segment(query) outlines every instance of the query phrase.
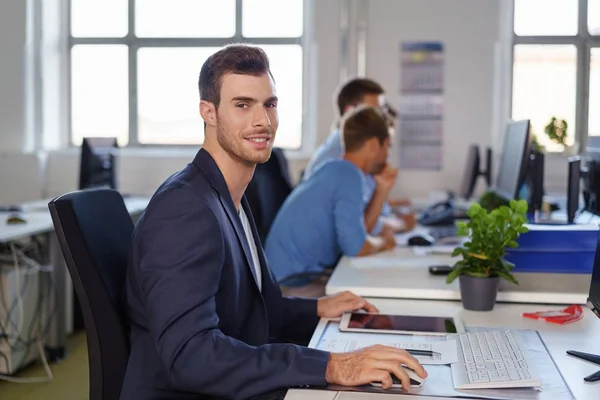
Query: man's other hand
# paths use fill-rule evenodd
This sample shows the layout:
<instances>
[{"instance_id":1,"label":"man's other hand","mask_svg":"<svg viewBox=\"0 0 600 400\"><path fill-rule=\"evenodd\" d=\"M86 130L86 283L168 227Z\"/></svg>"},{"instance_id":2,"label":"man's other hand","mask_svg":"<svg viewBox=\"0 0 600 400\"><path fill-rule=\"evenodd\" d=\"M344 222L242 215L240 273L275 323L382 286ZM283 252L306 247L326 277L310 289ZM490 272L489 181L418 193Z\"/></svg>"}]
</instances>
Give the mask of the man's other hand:
<instances>
[{"instance_id":1,"label":"man's other hand","mask_svg":"<svg viewBox=\"0 0 600 400\"><path fill-rule=\"evenodd\" d=\"M396 239L395 238L395 234L394 229L386 225L383 226L381 236L384 240L384 243L383 250L389 250L394 249L397 245Z\"/></svg>"},{"instance_id":2,"label":"man's other hand","mask_svg":"<svg viewBox=\"0 0 600 400\"><path fill-rule=\"evenodd\" d=\"M330 318L338 318L344 313L359 310L364 310L371 313L376 313L380 311L373 305L364 299L348 291L347 291L333 295L331 295L320 298L317 303L317 313L319 317Z\"/></svg>"},{"instance_id":3,"label":"man's other hand","mask_svg":"<svg viewBox=\"0 0 600 400\"><path fill-rule=\"evenodd\" d=\"M388 164L387 164L383 170L379 174L373 175L375 181L378 188L385 191L386 193L390 191L394 185L398 174L398 169L395 168Z\"/></svg>"},{"instance_id":4,"label":"man's other hand","mask_svg":"<svg viewBox=\"0 0 600 400\"><path fill-rule=\"evenodd\" d=\"M347 386L354 386L365 385L374 382L381 382L383 390L392 387L392 379L390 374L394 374L402 382L402 386L406 391L410 391L410 379L401 366L403 364L415 371L419 377L426 378L427 374L422 365L411 355L404 350L380 345L374 345L357 351L346 353L331 353L326 370L326 383Z\"/></svg>"}]
</instances>

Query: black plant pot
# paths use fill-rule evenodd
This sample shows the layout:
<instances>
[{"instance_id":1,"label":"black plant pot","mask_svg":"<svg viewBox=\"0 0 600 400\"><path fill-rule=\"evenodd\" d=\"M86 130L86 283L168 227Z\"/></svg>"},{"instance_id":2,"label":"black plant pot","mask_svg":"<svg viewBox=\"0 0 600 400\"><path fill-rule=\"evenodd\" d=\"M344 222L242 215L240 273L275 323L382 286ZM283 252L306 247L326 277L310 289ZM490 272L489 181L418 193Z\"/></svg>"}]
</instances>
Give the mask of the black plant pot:
<instances>
[{"instance_id":1,"label":"black plant pot","mask_svg":"<svg viewBox=\"0 0 600 400\"><path fill-rule=\"evenodd\" d=\"M494 307L496 301L499 283L499 277L489 277L483 278L461 275L459 278L461 297L463 306L466 310L479 311L491 311Z\"/></svg>"}]
</instances>

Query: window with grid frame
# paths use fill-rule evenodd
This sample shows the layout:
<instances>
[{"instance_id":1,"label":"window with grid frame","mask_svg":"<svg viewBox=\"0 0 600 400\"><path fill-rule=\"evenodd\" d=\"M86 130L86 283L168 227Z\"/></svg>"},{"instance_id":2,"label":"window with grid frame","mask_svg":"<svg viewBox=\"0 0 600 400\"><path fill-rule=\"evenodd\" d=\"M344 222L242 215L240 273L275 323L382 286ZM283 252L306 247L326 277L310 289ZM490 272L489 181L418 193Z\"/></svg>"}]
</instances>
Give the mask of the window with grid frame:
<instances>
[{"instance_id":1,"label":"window with grid frame","mask_svg":"<svg viewBox=\"0 0 600 400\"><path fill-rule=\"evenodd\" d=\"M550 140L545 132L545 128L553 117L567 122L566 146L585 145L588 136L600 136L600 114L592 111L600 109L600 0L514 0L513 37L512 119L530 119L532 130L538 142L551 152L562 152L566 147Z\"/></svg>"},{"instance_id":2,"label":"window with grid frame","mask_svg":"<svg viewBox=\"0 0 600 400\"><path fill-rule=\"evenodd\" d=\"M301 149L303 137L303 74L304 0L70 0L70 122L71 144L79 146L83 137L116 136L120 146L167 145L200 145L203 139L203 122L198 111L199 96L197 84L200 67L210 55L226 44L242 42L260 46L268 54L279 100L278 109L280 121L275 145L288 149Z\"/></svg>"}]
</instances>

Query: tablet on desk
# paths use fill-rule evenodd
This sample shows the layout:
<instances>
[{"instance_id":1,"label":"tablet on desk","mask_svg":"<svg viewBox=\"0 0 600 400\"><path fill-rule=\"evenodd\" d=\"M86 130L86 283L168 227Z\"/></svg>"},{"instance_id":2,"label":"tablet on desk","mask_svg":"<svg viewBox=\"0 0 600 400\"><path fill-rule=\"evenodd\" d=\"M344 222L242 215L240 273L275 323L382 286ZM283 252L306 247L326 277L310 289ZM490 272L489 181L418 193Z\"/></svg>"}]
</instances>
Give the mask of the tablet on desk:
<instances>
[{"instance_id":1,"label":"tablet on desk","mask_svg":"<svg viewBox=\"0 0 600 400\"><path fill-rule=\"evenodd\" d=\"M435 335L444 336L448 334L465 332L464 326L461 320L454 317L442 316L424 316L402 315L379 314L358 312L356 313L347 313L343 314L339 326L339 330L350 332L403 334L416 335Z\"/></svg>"}]
</instances>

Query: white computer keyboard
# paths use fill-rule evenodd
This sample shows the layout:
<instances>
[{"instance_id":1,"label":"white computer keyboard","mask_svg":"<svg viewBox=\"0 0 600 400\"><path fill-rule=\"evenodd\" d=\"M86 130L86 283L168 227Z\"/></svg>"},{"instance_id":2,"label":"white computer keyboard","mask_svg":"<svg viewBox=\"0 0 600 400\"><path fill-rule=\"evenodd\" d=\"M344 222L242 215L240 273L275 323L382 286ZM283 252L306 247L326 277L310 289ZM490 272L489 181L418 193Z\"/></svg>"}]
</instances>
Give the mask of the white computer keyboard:
<instances>
[{"instance_id":1,"label":"white computer keyboard","mask_svg":"<svg viewBox=\"0 0 600 400\"><path fill-rule=\"evenodd\" d=\"M542 384L528 364L526 354L521 345L516 334L509 330L490 330L457 334L459 361L451 365L454 388L460 389L512 388L517 387L538 387Z\"/></svg>"}]
</instances>

